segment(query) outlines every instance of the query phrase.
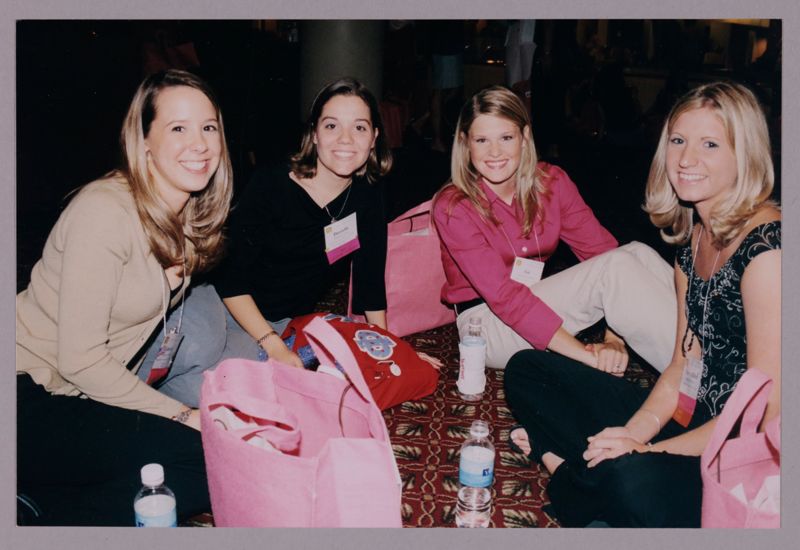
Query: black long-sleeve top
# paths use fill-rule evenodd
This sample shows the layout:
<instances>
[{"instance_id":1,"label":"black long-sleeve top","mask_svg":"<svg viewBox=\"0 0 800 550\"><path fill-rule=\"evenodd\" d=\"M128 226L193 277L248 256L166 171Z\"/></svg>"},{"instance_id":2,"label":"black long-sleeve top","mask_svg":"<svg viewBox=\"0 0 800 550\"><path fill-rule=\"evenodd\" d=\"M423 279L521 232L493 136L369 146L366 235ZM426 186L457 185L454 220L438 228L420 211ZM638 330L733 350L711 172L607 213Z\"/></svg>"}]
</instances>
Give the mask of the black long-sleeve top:
<instances>
[{"instance_id":1,"label":"black long-sleeve top","mask_svg":"<svg viewBox=\"0 0 800 550\"><path fill-rule=\"evenodd\" d=\"M325 290L350 267L352 258L353 311L357 313L386 309L384 270L386 258L387 232L383 191L380 182L371 184L364 178L354 177L351 191L345 190L324 208L320 208L300 185L290 179L288 166L280 166L256 170L231 215L229 225L229 247L227 256L216 272L214 281L221 298L250 294L266 319L273 321L310 313ZM360 249L330 265L326 256L323 228L332 222L328 211L339 220L356 211Z\"/></svg>"}]
</instances>

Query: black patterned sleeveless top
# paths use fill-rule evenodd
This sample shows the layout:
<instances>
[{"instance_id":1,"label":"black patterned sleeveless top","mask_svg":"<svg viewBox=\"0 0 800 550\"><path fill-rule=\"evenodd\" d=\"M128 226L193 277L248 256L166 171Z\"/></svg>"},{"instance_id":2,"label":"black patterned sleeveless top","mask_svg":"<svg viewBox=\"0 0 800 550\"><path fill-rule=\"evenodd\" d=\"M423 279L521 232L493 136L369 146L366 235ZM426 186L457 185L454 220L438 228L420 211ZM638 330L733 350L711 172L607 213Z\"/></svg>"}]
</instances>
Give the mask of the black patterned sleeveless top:
<instances>
[{"instance_id":1,"label":"black patterned sleeveless top","mask_svg":"<svg viewBox=\"0 0 800 550\"><path fill-rule=\"evenodd\" d=\"M677 263L690 281L686 299L686 311L690 331L702 338L693 340L695 346L703 342L703 360L704 366L695 410L689 428L692 429L703 424L720 413L738 381L747 368L746 353L746 329L741 291L741 279L750 262L761 253L781 248L781 221L773 221L758 226L749 232L736 250L722 267L709 281L705 281L694 272L692 262L693 251L690 243L680 248L677 253ZM708 298L705 327L703 327L703 311L707 292Z\"/></svg>"}]
</instances>

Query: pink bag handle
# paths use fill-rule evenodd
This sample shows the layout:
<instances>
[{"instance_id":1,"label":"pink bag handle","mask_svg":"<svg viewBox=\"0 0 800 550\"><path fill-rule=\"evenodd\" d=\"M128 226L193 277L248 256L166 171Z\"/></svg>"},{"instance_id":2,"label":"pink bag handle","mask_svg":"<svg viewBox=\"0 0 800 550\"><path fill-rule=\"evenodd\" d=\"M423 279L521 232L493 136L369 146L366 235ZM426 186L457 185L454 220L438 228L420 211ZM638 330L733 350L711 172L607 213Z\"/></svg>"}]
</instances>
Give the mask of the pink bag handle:
<instances>
[{"instance_id":1,"label":"pink bag handle","mask_svg":"<svg viewBox=\"0 0 800 550\"><path fill-rule=\"evenodd\" d=\"M388 430L371 393L364 379L355 357L343 337L326 321L321 317L316 317L302 329L321 364L335 365L331 356L339 363L355 389L360 394L362 398L374 407L376 415L370 418L369 431L373 436L382 440L389 444L390 440ZM394 453L390 452L390 456L394 465L394 473L397 485L400 486L401 480ZM339 419L341 425L341 415Z\"/></svg>"},{"instance_id":2,"label":"pink bag handle","mask_svg":"<svg viewBox=\"0 0 800 550\"><path fill-rule=\"evenodd\" d=\"M397 217L389 223L388 231L389 235L399 235L413 231L413 218L425 215L428 216L427 222L424 226L435 230L431 218L431 214L432 200L427 200ZM409 229L405 229L403 222L408 222L411 224Z\"/></svg>"},{"instance_id":3,"label":"pink bag handle","mask_svg":"<svg viewBox=\"0 0 800 550\"><path fill-rule=\"evenodd\" d=\"M766 409L769 393L773 383L772 379L758 369L752 368L746 370L738 382L732 395L726 402L722 412L719 416L709 441L702 455L701 462L702 467L706 469L717 455L731 432L738 419L742 417L740 431L741 435L755 434Z\"/></svg>"},{"instance_id":4,"label":"pink bag handle","mask_svg":"<svg viewBox=\"0 0 800 550\"><path fill-rule=\"evenodd\" d=\"M333 366L337 361L357 391L365 401L376 405L371 392L364 379L357 362L351 350L341 335L328 323L322 317L316 317L303 328L308 341L321 364Z\"/></svg>"},{"instance_id":5,"label":"pink bag handle","mask_svg":"<svg viewBox=\"0 0 800 550\"><path fill-rule=\"evenodd\" d=\"M776 416L776 417L769 421L765 427L765 431L768 439L773 448L780 452L781 447L780 422L780 414Z\"/></svg>"}]
</instances>

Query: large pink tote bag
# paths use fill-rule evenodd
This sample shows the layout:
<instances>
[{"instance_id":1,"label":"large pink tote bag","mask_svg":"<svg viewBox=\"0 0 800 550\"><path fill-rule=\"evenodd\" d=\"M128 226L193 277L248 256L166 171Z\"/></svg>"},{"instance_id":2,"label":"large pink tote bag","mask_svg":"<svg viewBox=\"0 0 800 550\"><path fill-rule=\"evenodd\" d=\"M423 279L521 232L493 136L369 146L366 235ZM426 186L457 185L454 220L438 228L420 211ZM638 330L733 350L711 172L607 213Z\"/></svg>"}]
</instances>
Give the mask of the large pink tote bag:
<instances>
[{"instance_id":1,"label":"large pink tote bag","mask_svg":"<svg viewBox=\"0 0 800 550\"><path fill-rule=\"evenodd\" d=\"M701 457L701 473L703 481L702 527L732 528L737 527L762 528L780 528L780 511L767 511L769 507L756 507L751 504L763 489L766 478L780 475L780 416L768 422L765 432L758 433L757 429L763 417L773 381L759 369L748 369L739 381L718 419L710 440ZM733 494L742 490L748 503L744 503ZM741 417L741 423L737 437L729 438L735 431L735 425ZM779 503L772 501L773 506L777 507ZM741 484L737 492L733 490Z\"/></svg>"},{"instance_id":2,"label":"large pink tote bag","mask_svg":"<svg viewBox=\"0 0 800 550\"><path fill-rule=\"evenodd\" d=\"M260 362L237 359L223 361L214 371L206 372L201 392L202 438L215 525L243 527L401 527L401 492L399 475L383 417L374 402L350 350L338 332L321 319L315 319L303 329L322 365L334 368L334 358L349 378L349 382L331 374L295 368L271 360Z\"/></svg>"},{"instance_id":3,"label":"large pink tote bag","mask_svg":"<svg viewBox=\"0 0 800 550\"><path fill-rule=\"evenodd\" d=\"M455 312L441 302L441 291L446 280L441 258L440 241L431 217L431 199L404 213L388 224L388 243L385 276L387 307L387 329L394 335L403 336L438 327L455 321ZM366 322L363 316L352 315L352 308L348 305L349 316L361 322Z\"/></svg>"}]
</instances>

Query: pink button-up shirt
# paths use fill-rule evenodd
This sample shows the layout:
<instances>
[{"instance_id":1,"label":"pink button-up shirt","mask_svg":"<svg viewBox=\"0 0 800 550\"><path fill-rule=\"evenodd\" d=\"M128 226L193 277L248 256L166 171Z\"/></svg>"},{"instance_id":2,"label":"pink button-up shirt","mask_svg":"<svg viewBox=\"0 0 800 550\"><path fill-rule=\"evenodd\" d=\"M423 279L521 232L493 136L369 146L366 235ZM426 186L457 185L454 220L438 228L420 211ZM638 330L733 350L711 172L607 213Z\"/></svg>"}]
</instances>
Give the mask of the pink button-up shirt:
<instances>
[{"instance_id":1,"label":"pink button-up shirt","mask_svg":"<svg viewBox=\"0 0 800 550\"><path fill-rule=\"evenodd\" d=\"M450 205L455 188L444 189L434 206L434 219L441 241L442 260L447 280L442 290L442 299L451 304L482 298L498 317L538 349L545 349L562 322L561 318L525 286L510 279L515 256L544 260L552 256L561 238L582 261L615 248L619 243L599 222L581 197L575 185L564 171L556 166L540 163L539 168L547 174L544 183L550 194L542 199L534 228L528 238L522 237L522 209L515 197L510 206L496 195L488 183L480 182L493 213L503 228L483 220L467 198Z\"/></svg>"}]
</instances>

